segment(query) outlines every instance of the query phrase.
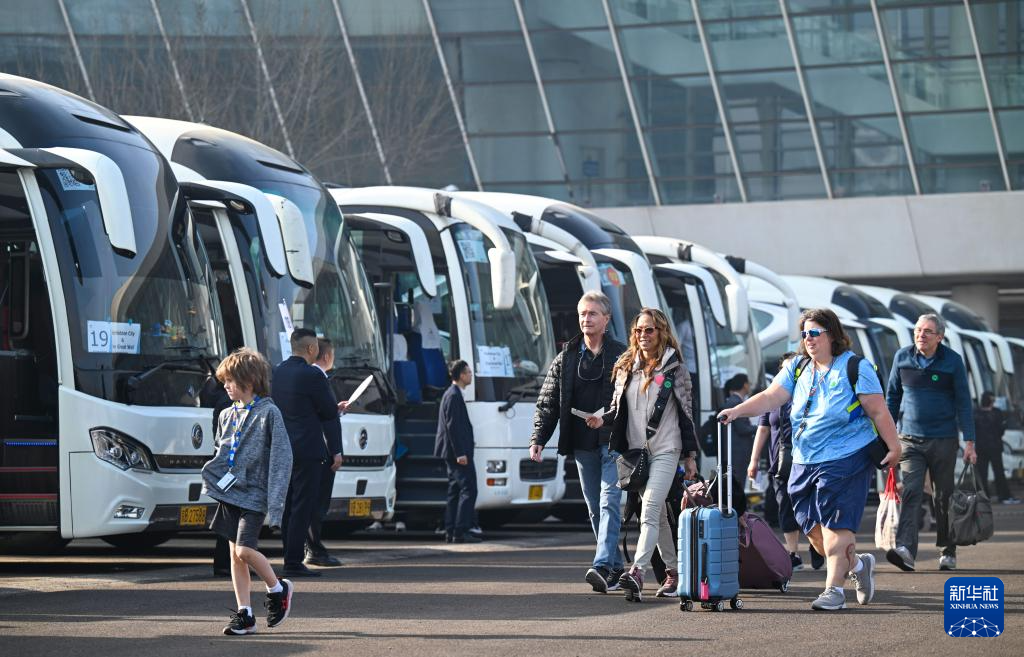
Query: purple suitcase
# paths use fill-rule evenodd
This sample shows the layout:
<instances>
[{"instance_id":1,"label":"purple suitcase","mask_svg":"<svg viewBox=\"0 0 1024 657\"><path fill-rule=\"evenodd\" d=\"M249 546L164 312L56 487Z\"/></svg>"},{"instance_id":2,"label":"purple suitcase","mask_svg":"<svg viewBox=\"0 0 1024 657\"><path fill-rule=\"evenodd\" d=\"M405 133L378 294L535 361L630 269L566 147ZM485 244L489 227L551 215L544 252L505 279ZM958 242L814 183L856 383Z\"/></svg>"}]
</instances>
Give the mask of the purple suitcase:
<instances>
[{"instance_id":1,"label":"purple suitcase","mask_svg":"<svg viewBox=\"0 0 1024 657\"><path fill-rule=\"evenodd\" d=\"M747 589L765 589L776 588L785 593L788 589L793 570L790 556L784 545L780 542L771 528L763 519L751 513L745 513L740 527L739 546L739 556L740 562L739 575L740 587Z\"/></svg>"}]
</instances>

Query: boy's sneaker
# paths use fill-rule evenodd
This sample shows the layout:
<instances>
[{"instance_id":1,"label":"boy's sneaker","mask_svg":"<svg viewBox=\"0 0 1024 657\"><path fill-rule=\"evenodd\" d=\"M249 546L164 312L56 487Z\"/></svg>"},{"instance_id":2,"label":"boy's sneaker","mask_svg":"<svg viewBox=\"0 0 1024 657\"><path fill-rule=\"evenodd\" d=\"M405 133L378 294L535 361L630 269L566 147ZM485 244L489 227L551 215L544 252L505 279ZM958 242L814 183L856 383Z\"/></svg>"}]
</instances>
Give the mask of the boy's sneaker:
<instances>
[{"instance_id":1,"label":"boy's sneaker","mask_svg":"<svg viewBox=\"0 0 1024 657\"><path fill-rule=\"evenodd\" d=\"M677 570L668 568L665 572L666 577L660 588L656 592L655 597L678 597L678 586L679 582Z\"/></svg>"},{"instance_id":2,"label":"boy's sneaker","mask_svg":"<svg viewBox=\"0 0 1024 657\"><path fill-rule=\"evenodd\" d=\"M621 587L625 592L626 601L642 602L643 578L643 573L635 566L628 571L622 574L619 581Z\"/></svg>"},{"instance_id":3,"label":"boy's sneaker","mask_svg":"<svg viewBox=\"0 0 1024 657\"><path fill-rule=\"evenodd\" d=\"M607 581L609 574L608 570L603 567L592 567L586 572L585 577L586 582L590 584L594 592L601 593L607 593L608 589L608 585Z\"/></svg>"},{"instance_id":4,"label":"boy's sneaker","mask_svg":"<svg viewBox=\"0 0 1024 657\"><path fill-rule=\"evenodd\" d=\"M620 579L625 570L621 568L616 568L611 570L607 579L607 592L612 592L621 590Z\"/></svg>"},{"instance_id":5,"label":"boy's sneaker","mask_svg":"<svg viewBox=\"0 0 1024 657\"><path fill-rule=\"evenodd\" d=\"M282 591L274 593L267 593L265 603L264 603L267 610L267 620L268 626L272 628L277 626L284 622L289 615L292 606L293 586L291 582L287 579L279 579L282 586Z\"/></svg>"},{"instance_id":6,"label":"boy's sneaker","mask_svg":"<svg viewBox=\"0 0 1024 657\"><path fill-rule=\"evenodd\" d=\"M224 627L223 634L229 636L251 634L256 632L256 622L254 616L247 610L242 610L234 611L230 617L228 625Z\"/></svg>"},{"instance_id":7,"label":"boy's sneaker","mask_svg":"<svg viewBox=\"0 0 1024 657\"><path fill-rule=\"evenodd\" d=\"M790 557L792 569L794 571L802 570L804 568L802 558L795 552L791 552Z\"/></svg>"},{"instance_id":8,"label":"boy's sneaker","mask_svg":"<svg viewBox=\"0 0 1024 657\"><path fill-rule=\"evenodd\" d=\"M825 560L824 556L819 553L812 547L810 547L809 550L811 565L814 570L818 570L822 568L825 564Z\"/></svg>"},{"instance_id":9,"label":"boy's sneaker","mask_svg":"<svg viewBox=\"0 0 1024 657\"><path fill-rule=\"evenodd\" d=\"M863 565L862 569L858 573L850 572L847 577L854 581L856 590L857 603L861 605L866 605L871 602L875 589L874 574L876 559L871 553L857 555Z\"/></svg>"},{"instance_id":10,"label":"boy's sneaker","mask_svg":"<svg viewBox=\"0 0 1024 657\"><path fill-rule=\"evenodd\" d=\"M944 571L950 571L956 569L956 557L952 555L942 555L939 560L939 570Z\"/></svg>"},{"instance_id":11,"label":"boy's sneaker","mask_svg":"<svg viewBox=\"0 0 1024 657\"><path fill-rule=\"evenodd\" d=\"M888 561L902 570L908 572L913 572L915 569L915 564L913 556L910 553L908 548L904 546L898 546L887 551L886 556Z\"/></svg>"},{"instance_id":12,"label":"boy's sneaker","mask_svg":"<svg viewBox=\"0 0 1024 657\"><path fill-rule=\"evenodd\" d=\"M845 593L839 591L834 587L830 586L825 589L811 605L811 609L830 611L840 610L846 608L845 599Z\"/></svg>"}]
</instances>

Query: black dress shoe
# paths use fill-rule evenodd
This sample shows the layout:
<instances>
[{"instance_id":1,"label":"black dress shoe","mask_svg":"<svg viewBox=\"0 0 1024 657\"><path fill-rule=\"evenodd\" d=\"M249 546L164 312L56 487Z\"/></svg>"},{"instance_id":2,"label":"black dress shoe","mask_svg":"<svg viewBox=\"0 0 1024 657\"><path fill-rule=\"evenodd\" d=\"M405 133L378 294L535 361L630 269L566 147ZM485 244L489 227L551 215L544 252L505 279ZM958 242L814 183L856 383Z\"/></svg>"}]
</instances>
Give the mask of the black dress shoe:
<instances>
[{"instance_id":1,"label":"black dress shoe","mask_svg":"<svg viewBox=\"0 0 1024 657\"><path fill-rule=\"evenodd\" d=\"M307 553L304 560L304 564L325 567L338 567L342 565L342 563L339 559L328 553L316 554Z\"/></svg>"},{"instance_id":2,"label":"black dress shoe","mask_svg":"<svg viewBox=\"0 0 1024 657\"><path fill-rule=\"evenodd\" d=\"M315 571L308 568L304 565L301 564L297 565L284 566L282 573L284 577L293 578L301 578L305 577L310 578L323 576L321 572Z\"/></svg>"}]
</instances>

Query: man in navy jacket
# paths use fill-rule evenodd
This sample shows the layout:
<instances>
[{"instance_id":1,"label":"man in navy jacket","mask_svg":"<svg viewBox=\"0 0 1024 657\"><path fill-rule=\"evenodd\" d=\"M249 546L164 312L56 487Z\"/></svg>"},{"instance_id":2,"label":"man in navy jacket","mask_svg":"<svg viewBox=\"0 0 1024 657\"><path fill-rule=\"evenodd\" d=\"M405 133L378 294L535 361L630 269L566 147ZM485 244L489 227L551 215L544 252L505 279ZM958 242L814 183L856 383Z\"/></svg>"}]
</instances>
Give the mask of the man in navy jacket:
<instances>
[{"instance_id":1,"label":"man in navy jacket","mask_svg":"<svg viewBox=\"0 0 1024 657\"><path fill-rule=\"evenodd\" d=\"M338 402L326 378L320 370L312 366L318 356L319 348L316 334L308 329L299 328L292 332L290 340L292 355L274 369L272 381L272 398L282 414L292 447L293 467L282 526L282 537L284 548L284 576L289 577L317 577L320 573L309 569L303 564L305 543L313 516L317 508L323 470L328 462L335 471L342 465L342 449Z\"/></svg>"},{"instance_id":2,"label":"man in navy jacket","mask_svg":"<svg viewBox=\"0 0 1024 657\"><path fill-rule=\"evenodd\" d=\"M446 542L454 543L478 542L482 540L468 532L473 523L477 489L475 465L473 461L474 445L474 436L462 390L472 382L472 371L465 360L457 360L450 365L449 372L452 385L445 391L440 404L434 455L446 463L449 481L445 519Z\"/></svg>"},{"instance_id":3,"label":"man in navy jacket","mask_svg":"<svg viewBox=\"0 0 1024 657\"><path fill-rule=\"evenodd\" d=\"M942 552L939 562L939 570L954 570L956 566L956 546L948 541L948 507L954 484L954 473L959 445L958 430L965 436L964 461L972 463L976 461L972 407L965 367L962 359L956 352L942 344L945 328L945 321L936 314L925 314L918 319L914 331L914 345L901 348L895 356L887 387L886 398L889 411L897 422L902 450L900 465L903 483L901 513L895 548L887 551L887 559L903 571L913 571L918 548L919 514L926 472L930 473L933 484L937 539L936 544Z\"/></svg>"}]
</instances>

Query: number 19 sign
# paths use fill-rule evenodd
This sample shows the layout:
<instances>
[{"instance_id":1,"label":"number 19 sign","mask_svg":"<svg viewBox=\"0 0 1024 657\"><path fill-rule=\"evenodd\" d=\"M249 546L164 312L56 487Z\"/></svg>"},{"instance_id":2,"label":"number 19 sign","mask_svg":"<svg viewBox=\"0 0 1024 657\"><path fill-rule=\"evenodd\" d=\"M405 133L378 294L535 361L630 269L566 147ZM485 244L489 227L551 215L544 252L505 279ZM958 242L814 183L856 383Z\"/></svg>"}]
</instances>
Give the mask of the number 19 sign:
<instances>
[{"instance_id":1,"label":"number 19 sign","mask_svg":"<svg viewBox=\"0 0 1024 657\"><path fill-rule=\"evenodd\" d=\"M88 352L103 353L115 353L138 354L140 350L141 324L100 321L89 320L87 324L87 346Z\"/></svg>"}]
</instances>

